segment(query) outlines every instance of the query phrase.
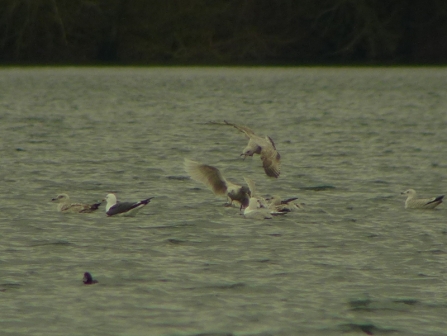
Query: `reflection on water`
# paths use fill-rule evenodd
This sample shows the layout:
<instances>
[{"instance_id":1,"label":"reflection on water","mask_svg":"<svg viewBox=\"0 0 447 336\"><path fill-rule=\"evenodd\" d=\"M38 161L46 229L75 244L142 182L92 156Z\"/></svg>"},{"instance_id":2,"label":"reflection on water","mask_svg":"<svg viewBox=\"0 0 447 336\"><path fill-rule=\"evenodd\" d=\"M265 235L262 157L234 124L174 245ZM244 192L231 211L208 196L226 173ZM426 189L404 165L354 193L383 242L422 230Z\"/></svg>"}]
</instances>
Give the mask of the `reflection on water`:
<instances>
[{"instance_id":1,"label":"reflection on water","mask_svg":"<svg viewBox=\"0 0 447 336\"><path fill-rule=\"evenodd\" d=\"M447 275L445 205L434 211L406 211L399 192L414 187L422 197L446 193L446 135L447 117L446 70L441 68L358 69L338 68L25 68L0 70L0 182L1 267L0 290L3 334L68 334L185 335L268 335L364 333L380 334L393 331L410 335L445 335L447 309L445 287ZM243 176L253 178L261 195L298 196L305 209L268 221L249 221L240 216L237 208L222 207L226 199L215 196L203 186L187 178L182 166L185 157L218 166L229 179L243 184ZM58 213L50 199L60 192L68 192L73 200L93 203L111 192L117 192L121 199L136 200L156 196L135 218L106 218L104 209L85 215ZM206 123L225 120L244 124L273 138L282 157L281 177L277 180L266 177L258 157L243 159L238 158L247 141L242 134L231 128ZM82 286L82 275L89 270L99 282L96 286Z\"/></svg>"}]
</instances>

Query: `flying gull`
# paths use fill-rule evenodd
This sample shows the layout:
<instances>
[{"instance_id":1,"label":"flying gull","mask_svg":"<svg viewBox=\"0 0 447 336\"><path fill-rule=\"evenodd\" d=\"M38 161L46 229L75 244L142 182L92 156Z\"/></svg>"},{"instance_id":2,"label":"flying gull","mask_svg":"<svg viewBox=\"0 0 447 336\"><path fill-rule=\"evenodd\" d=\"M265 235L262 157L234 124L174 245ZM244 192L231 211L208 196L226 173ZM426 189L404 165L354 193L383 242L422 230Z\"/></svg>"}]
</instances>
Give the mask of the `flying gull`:
<instances>
[{"instance_id":1,"label":"flying gull","mask_svg":"<svg viewBox=\"0 0 447 336\"><path fill-rule=\"evenodd\" d=\"M247 157L248 156L252 156L255 154L260 154L263 165L264 170L266 174L270 177L278 178L280 174L280 155L276 149L275 145L271 137L268 136L264 137L259 136L254 133L254 131L247 127L228 122L224 119L225 125L229 125L234 127L246 135L249 140L247 146L243 150L241 156Z\"/></svg>"},{"instance_id":2,"label":"flying gull","mask_svg":"<svg viewBox=\"0 0 447 336\"><path fill-rule=\"evenodd\" d=\"M102 202L91 204L75 203L71 203L70 199L68 195L68 194L63 193L65 194L60 194L56 196L56 197L51 200L54 202L58 202L57 210L61 212L68 213L90 213L98 209Z\"/></svg>"},{"instance_id":3,"label":"flying gull","mask_svg":"<svg viewBox=\"0 0 447 336\"><path fill-rule=\"evenodd\" d=\"M142 208L148 204L153 197L148 198L137 202L118 202L115 194L111 193L105 197L105 201L107 201L106 210L106 216L112 216L119 215L129 217L135 216L138 211Z\"/></svg>"},{"instance_id":4,"label":"flying gull","mask_svg":"<svg viewBox=\"0 0 447 336\"><path fill-rule=\"evenodd\" d=\"M416 191L413 189L409 189L401 193L401 195L408 195L408 196L405 202L405 208L416 209L433 209L440 204L441 204L444 197L444 195L439 196L428 199L417 199L416 196Z\"/></svg>"},{"instance_id":5,"label":"flying gull","mask_svg":"<svg viewBox=\"0 0 447 336\"><path fill-rule=\"evenodd\" d=\"M184 163L185 170L193 180L204 184L216 195L226 195L230 201L230 206L235 200L241 204L241 209L247 207L251 193L249 188L245 186L240 186L225 179L225 178L217 168L212 166L193 161L185 158Z\"/></svg>"},{"instance_id":6,"label":"flying gull","mask_svg":"<svg viewBox=\"0 0 447 336\"><path fill-rule=\"evenodd\" d=\"M258 219L270 219L277 215L283 215L287 212L283 212L273 211L269 209L261 207L261 206L258 199L254 197L253 197L251 198L250 198L248 207L244 209L244 213L243 214L245 218Z\"/></svg>"}]
</instances>

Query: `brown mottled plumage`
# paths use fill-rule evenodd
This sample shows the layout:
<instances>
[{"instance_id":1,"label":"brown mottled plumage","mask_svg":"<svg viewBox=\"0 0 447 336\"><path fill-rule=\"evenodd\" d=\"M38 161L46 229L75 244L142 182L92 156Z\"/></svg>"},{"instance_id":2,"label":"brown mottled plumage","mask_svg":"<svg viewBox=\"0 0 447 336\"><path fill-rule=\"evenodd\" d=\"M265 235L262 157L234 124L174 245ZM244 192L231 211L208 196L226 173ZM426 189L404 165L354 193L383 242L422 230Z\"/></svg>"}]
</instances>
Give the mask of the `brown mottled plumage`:
<instances>
[{"instance_id":1,"label":"brown mottled plumage","mask_svg":"<svg viewBox=\"0 0 447 336\"><path fill-rule=\"evenodd\" d=\"M91 204L75 203L71 203L70 199L68 195L69 194L60 194L51 200L54 202L58 202L59 203L57 207L58 211L66 213L90 213L98 209L102 202Z\"/></svg>"},{"instance_id":2,"label":"brown mottled plumage","mask_svg":"<svg viewBox=\"0 0 447 336\"><path fill-rule=\"evenodd\" d=\"M401 193L401 195L408 195L408 196L405 202L405 208L418 209L433 209L437 206L442 203L444 195L439 196L428 199L417 199L416 196L416 191L413 189L409 189Z\"/></svg>"},{"instance_id":3,"label":"brown mottled plumage","mask_svg":"<svg viewBox=\"0 0 447 336\"><path fill-rule=\"evenodd\" d=\"M280 156L273 141L269 136L261 137L255 134L254 131L247 127L228 122L224 119L225 125L229 125L234 127L240 131L245 134L249 141L247 145L244 149L241 155L245 156L253 156L253 154L259 154L261 157L261 159L265 173L270 177L279 177L280 173Z\"/></svg>"}]
</instances>

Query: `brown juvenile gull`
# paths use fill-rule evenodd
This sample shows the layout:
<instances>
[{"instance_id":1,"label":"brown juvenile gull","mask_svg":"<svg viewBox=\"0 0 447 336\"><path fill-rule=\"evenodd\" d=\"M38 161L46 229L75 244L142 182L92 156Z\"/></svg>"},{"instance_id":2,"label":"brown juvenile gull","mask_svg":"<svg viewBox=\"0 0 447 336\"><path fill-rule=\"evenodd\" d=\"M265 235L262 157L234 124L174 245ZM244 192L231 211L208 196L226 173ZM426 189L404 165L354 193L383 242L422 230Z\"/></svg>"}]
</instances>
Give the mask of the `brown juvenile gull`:
<instances>
[{"instance_id":1,"label":"brown juvenile gull","mask_svg":"<svg viewBox=\"0 0 447 336\"><path fill-rule=\"evenodd\" d=\"M135 216L138 211L142 208L148 204L153 197L148 198L137 202L118 202L115 194L111 193L105 196L105 201L107 201L106 210L106 214L108 217L118 215L122 216L131 217Z\"/></svg>"},{"instance_id":2,"label":"brown juvenile gull","mask_svg":"<svg viewBox=\"0 0 447 336\"><path fill-rule=\"evenodd\" d=\"M251 198L250 198L248 207L244 209L244 213L243 214L245 218L258 219L270 219L274 218L272 217L278 215L283 215L287 212L283 212L273 211L269 209L261 207L261 203L260 205L258 198L253 197Z\"/></svg>"},{"instance_id":3,"label":"brown juvenile gull","mask_svg":"<svg viewBox=\"0 0 447 336\"><path fill-rule=\"evenodd\" d=\"M401 195L408 195L408 196L405 202L405 208L416 209L433 209L440 204L441 204L444 197L444 195L439 196L431 198L423 199L417 199L416 196L416 191L413 189L409 189L401 193Z\"/></svg>"},{"instance_id":4,"label":"brown juvenile gull","mask_svg":"<svg viewBox=\"0 0 447 336\"><path fill-rule=\"evenodd\" d=\"M193 161L185 158L184 163L185 170L193 180L200 182L207 186L216 195L226 195L229 199L230 206L235 200L241 204L241 209L247 207L251 193L248 187L235 184L227 180L217 168L212 166Z\"/></svg>"},{"instance_id":5,"label":"brown juvenile gull","mask_svg":"<svg viewBox=\"0 0 447 336\"><path fill-rule=\"evenodd\" d=\"M260 154L263 165L264 170L266 174L270 177L279 177L280 173L280 155L276 149L275 145L273 141L269 136L263 137L256 135L253 130L247 127L228 122L224 119L225 125L229 125L234 127L240 131L245 134L249 141L247 145L243 150L241 156L247 157L248 156L253 156L253 154Z\"/></svg>"},{"instance_id":6,"label":"brown juvenile gull","mask_svg":"<svg viewBox=\"0 0 447 336\"><path fill-rule=\"evenodd\" d=\"M51 200L54 202L58 202L57 210L61 212L68 213L90 213L98 209L102 202L91 204L75 203L71 203L70 199L68 195L68 194L63 193L65 194L60 194L56 196L56 197Z\"/></svg>"}]
</instances>

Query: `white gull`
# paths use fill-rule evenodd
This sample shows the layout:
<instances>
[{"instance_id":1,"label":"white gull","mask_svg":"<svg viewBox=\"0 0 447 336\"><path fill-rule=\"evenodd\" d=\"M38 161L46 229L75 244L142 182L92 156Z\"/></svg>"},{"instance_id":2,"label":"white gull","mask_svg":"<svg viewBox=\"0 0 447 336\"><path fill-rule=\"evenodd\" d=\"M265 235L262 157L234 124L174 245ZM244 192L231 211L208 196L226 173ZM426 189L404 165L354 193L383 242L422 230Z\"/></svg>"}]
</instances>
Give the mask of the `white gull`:
<instances>
[{"instance_id":1,"label":"white gull","mask_svg":"<svg viewBox=\"0 0 447 336\"><path fill-rule=\"evenodd\" d=\"M266 208L262 207L261 206L258 199L254 197L253 197L251 198L250 198L248 207L244 209L244 213L243 214L245 218L256 219L270 219L277 215L283 215L287 213L285 212L272 211Z\"/></svg>"},{"instance_id":2,"label":"white gull","mask_svg":"<svg viewBox=\"0 0 447 336\"><path fill-rule=\"evenodd\" d=\"M265 198L259 193L258 192L255 182L251 179L246 177L244 177L244 179L251 193L250 196L255 198L258 200L259 204L259 206L264 208L268 208L268 204Z\"/></svg>"}]
</instances>

